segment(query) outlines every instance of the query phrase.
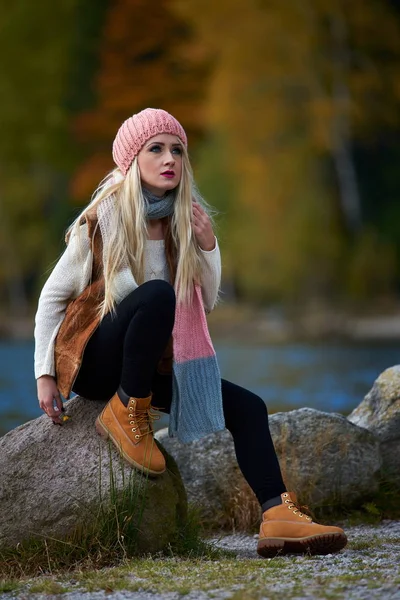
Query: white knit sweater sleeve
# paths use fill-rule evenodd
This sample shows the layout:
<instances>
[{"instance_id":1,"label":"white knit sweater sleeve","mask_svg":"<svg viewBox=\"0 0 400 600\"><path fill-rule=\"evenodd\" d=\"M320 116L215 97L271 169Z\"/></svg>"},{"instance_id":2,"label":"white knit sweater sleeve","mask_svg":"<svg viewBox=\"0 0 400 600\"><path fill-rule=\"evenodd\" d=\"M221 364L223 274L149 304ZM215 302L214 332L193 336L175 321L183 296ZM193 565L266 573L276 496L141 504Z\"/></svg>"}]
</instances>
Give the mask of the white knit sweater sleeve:
<instances>
[{"instance_id":1,"label":"white knit sweater sleeve","mask_svg":"<svg viewBox=\"0 0 400 600\"><path fill-rule=\"evenodd\" d=\"M54 342L60 326L64 318L66 306L70 300L78 296L85 288L90 281L92 262L92 254L86 224L81 227L80 244L76 235L70 238L68 246L51 273L44 286L40 295L35 320L35 353L34 357L35 367L35 377L38 378L43 375L55 376L54 351Z\"/></svg>"},{"instance_id":2,"label":"white knit sweater sleeve","mask_svg":"<svg viewBox=\"0 0 400 600\"><path fill-rule=\"evenodd\" d=\"M211 312L216 304L221 281L221 256L217 238L215 238L215 248L210 251L201 250L202 260L201 284L203 301L206 312Z\"/></svg>"}]
</instances>

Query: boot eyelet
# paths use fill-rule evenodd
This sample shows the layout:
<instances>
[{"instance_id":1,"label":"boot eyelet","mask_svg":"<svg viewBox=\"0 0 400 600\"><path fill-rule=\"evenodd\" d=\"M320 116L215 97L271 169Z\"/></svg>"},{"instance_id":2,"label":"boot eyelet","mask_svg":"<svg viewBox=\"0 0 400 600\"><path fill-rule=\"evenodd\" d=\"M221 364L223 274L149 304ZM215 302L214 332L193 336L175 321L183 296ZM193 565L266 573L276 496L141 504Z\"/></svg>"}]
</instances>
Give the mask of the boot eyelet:
<instances>
[{"instance_id":1,"label":"boot eyelet","mask_svg":"<svg viewBox=\"0 0 400 600\"><path fill-rule=\"evenodd\" d=\"M133 418L134 415L132 414L127 415L130 417L128 418Z\"/></svg>"},{"instance_id":2,"label":"boot eyelet","mask_svg":"<svg viewBox=\"0 0 400 600\"><path fill-rule=\"evenodd\" d=\"M286 499L285 502L285 503L289 504L290 502L291 501Z\"/></svg>"},{"instance_id":3,"label":"boot eyelet","mask_svg":"<svg viewBox=\"0 0 400 600\"><path fill-rule=\"evenodd\" d=\"M130 425L134 425L135 423L133 420L129 422Z\"/></svg>"},{"instance_id":4,"label":"boot eyelet","mask_svg":"<svg viewBox=\"0 0 400 600\"><path fill-rule=\"evenodd\" d=\"M282 497L286 497L285 498L289 495L286 493L281 494L284 496Z\"/></svg>"},{"instance_id":5,"label":"boot eyelet","mask_svg":"<svg viewBox=\"0 0 400 600\"><path fill-rule=\"evenodd\" d=\"M136 430L136 428L132 428L132 430L130 431L135 432Z\"/></svg>"},{"instance_id":6,"label":"boot eyelet","mask_svg":"<svg viewBox=\"0 0 400 600\"><path fill-rule=\"evenodd\" d=\"M139 439L141 437L139 435L135 435L135 439Z\"/></svg>"}]
</instances>

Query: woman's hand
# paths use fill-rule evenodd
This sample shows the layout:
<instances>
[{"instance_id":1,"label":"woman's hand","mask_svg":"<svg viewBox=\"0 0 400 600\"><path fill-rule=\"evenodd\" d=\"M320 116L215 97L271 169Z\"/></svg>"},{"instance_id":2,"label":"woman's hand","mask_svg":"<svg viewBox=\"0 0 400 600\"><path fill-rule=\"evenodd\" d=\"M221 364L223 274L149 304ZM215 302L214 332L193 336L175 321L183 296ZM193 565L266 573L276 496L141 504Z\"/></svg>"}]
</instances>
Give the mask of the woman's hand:
<instances>
[{"instance_id":1,"label":"woman's hand","mask_svg":"<svg viewBox=\"0 0 400 600\"><path fill-rule=\"evenodd\" d=\"M193 202L192 207L193 207L192 214L192 224L195 237L201 249L207 251L212 251L215 247L215 238L210 219L203 209L197 202Z\"/></svg>"},{"instance_id":2,"label":"woman's hand","mask_svg":"<svg viewBox=\"0 0 400 600\"><path fill-rule=\"evenodd\" d=\"M37 389L39 404L40 408L51 418L54 423L62 425L62 422L59 417L63 409L63 405L61 399L55 380L52 376L44 375L37 379Z\"/></svg>"}]
</instances>

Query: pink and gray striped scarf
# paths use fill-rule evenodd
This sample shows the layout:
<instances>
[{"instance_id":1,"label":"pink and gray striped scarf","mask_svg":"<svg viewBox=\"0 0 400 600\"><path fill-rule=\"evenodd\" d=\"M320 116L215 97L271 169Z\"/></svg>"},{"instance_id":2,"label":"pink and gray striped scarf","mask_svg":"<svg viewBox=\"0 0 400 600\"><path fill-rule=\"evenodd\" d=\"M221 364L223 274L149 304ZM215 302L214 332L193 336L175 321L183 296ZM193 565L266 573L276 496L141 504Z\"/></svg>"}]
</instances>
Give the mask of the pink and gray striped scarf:
<instances>
[{"instance_id":1,"label":"pink and gray striped scarf","mask_svg":"<svg viewBox=\"0 0 400 600\"><path fill-rule=\"evenodd\" d=\"M190 442L209 434L224 429L225 425L223 412L220 373L215 351L209 334L200 285L194 284L193 298L191 303L177 303L173 333L173 346L174 350L173 367L173 393L170 416L169 435L176 437L183 442Z\"/></svg>"}]
</instances>

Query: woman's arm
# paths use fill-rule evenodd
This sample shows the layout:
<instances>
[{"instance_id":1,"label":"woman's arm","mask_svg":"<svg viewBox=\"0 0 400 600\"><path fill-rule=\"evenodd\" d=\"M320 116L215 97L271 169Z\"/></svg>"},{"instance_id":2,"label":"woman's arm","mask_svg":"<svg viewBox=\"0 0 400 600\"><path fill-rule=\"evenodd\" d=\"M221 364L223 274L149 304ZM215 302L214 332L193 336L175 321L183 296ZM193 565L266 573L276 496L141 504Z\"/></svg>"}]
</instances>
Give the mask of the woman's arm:
<instances>
[{"instance_id":1,"label":"woman's arm","mask_svg":"<svg viewBox=\"0 0 400 600\"><path fill-rule=\"evenodd\" d=\"M203 301L206 312L211 312L215 305L217 299L221 281L221 257L217 239L214 236L215 242L214 250L209 251L201 250L202 258L202 265L201 282Z\"/></svg>"},{"instance_id":2,"label":"woman's arm","mask_svg":"<svg viewBox=\"0 0 400 600\"><path fill-rule=\"evenodd\" d=\"M40 295L35 321L35 376L37 380L37 391L40 408L56 423L63 424L59 416L62 409L62 403L55 379L54 352L54 345L57 333L65 315L65 310L69 300L80 294L88 283L91 273L92 256L86 225L81 227L79 241L77 236L71 237L68 245L45 284Z\"/></svg>"},{"instance_id":3,"label":"woman's arm","mask_svg":"<svg viewBox=\"0 0 400 600\"><path fill-rule=\"evenodd\" d=\"M197 202L193 202L193 216L192 218L193 230L202 255L202 265L201 282L203 301L206 312L210 312L213 308L217 299L221 280L221 258L218 243L213 231L211 222L208 216L201 206Z\"/></svg>"},{"instance_id":4,"label":"woman's arm","mask_svg":"<svg viewBox=\"0 0 400 600\"><path fill-rule=\"evenodd\" d=\"M87 225L81 227L80 244L76 236L71 238L67 247L45 284L40 295L35 321L35 329L34 333L35 341L35 375L36 379L44 375L55 377L54 354L54 342L63 319L68 301L81 293L90 279L92 258L89 239L87 233Z\"/></svg>"}]
</instances>

